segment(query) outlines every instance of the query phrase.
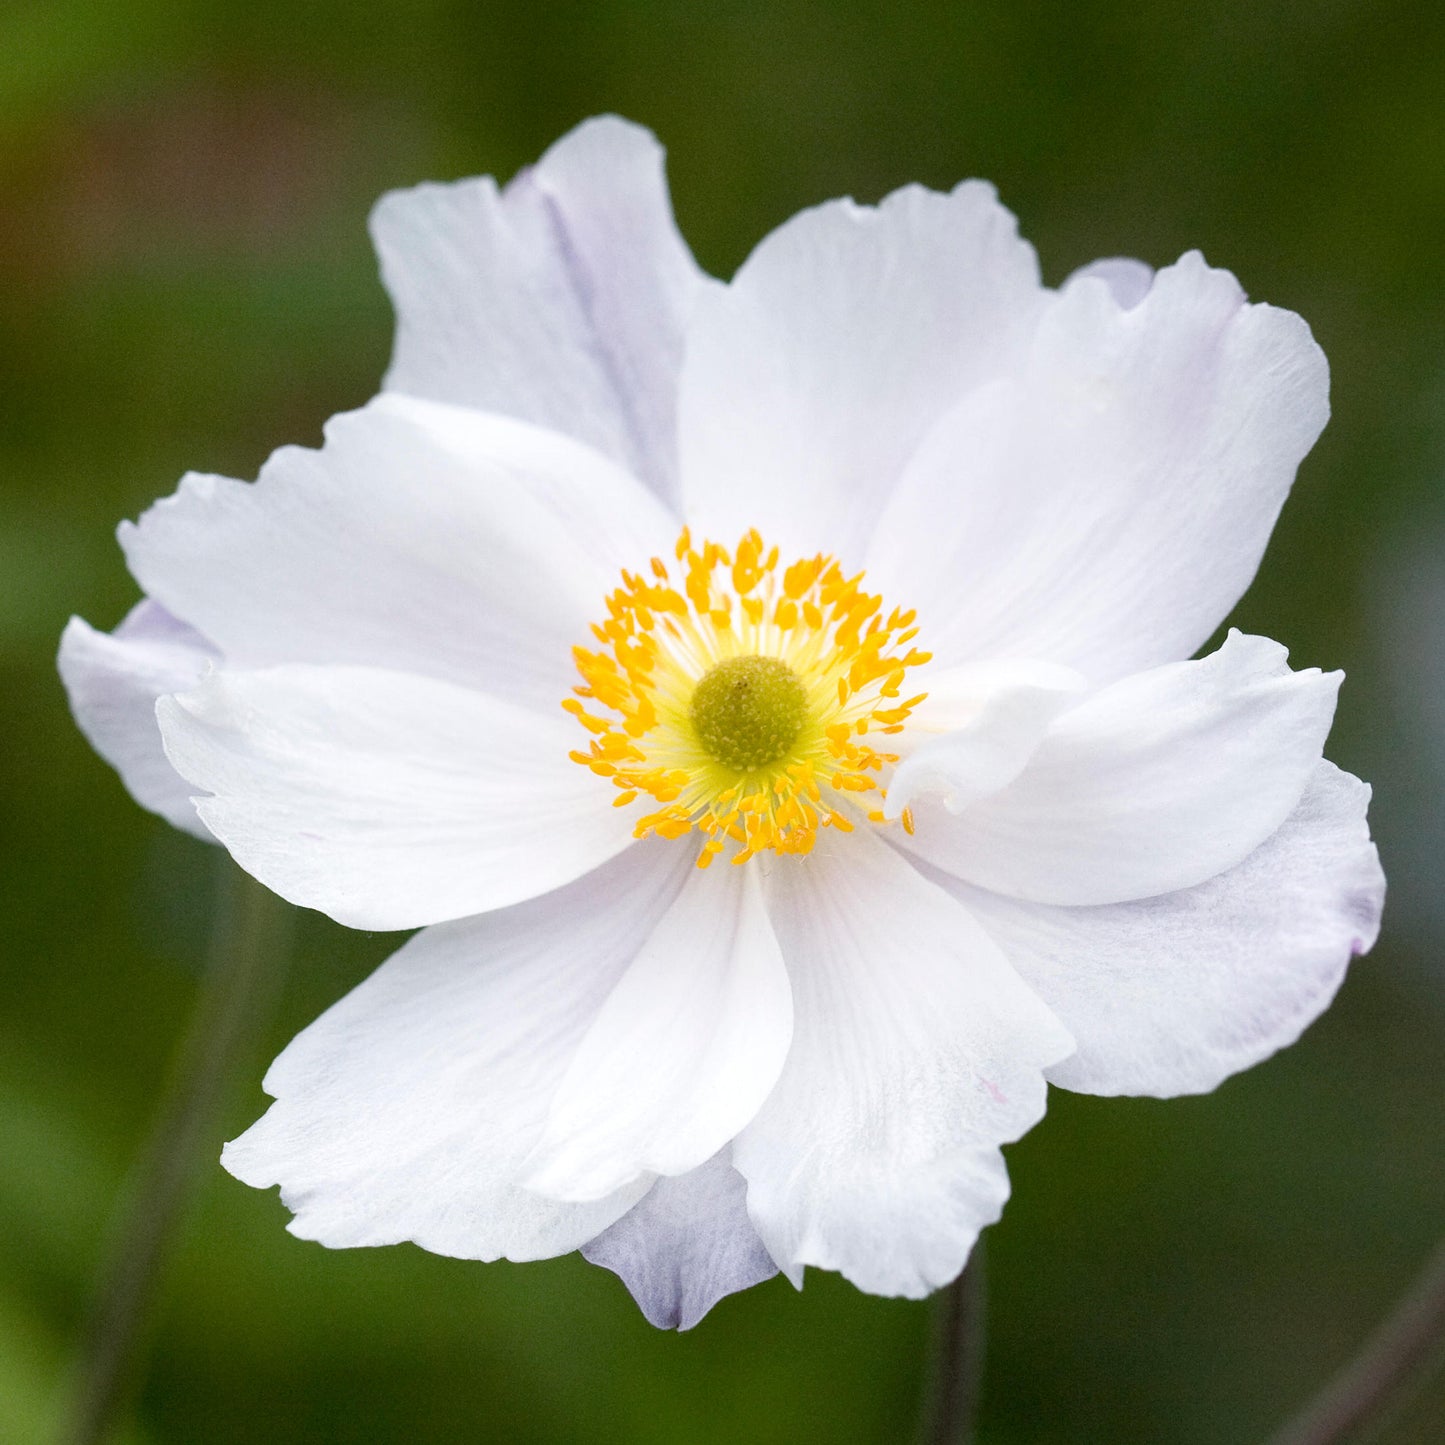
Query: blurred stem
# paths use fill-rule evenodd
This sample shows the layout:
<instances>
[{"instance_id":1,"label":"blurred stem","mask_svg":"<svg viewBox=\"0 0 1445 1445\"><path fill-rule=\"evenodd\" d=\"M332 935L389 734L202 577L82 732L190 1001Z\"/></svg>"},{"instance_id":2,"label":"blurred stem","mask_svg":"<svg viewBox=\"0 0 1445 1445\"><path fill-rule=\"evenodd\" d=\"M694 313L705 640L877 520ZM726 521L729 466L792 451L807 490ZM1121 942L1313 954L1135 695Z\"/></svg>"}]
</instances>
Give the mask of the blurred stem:
<instances>
[{"instance_id":1,"label":"blurred stem","mask_svg":"<svg viewBox=\"0 0 1445 1445\"><path fill-rule=\"evenodd\" d=\"M984 1354L986 1308L984 1247L981 1239L976 1242L963 1273L938 1297L933 1332L933 1354L921 1439L924 1445L969 1445L973 1441Z\"/></svg>"},{"instance_id":2,"label":"blurred stem","mask_svg":"<svg viewBox=\"0 0 1445 1445\"><path fill-rule=\"evenodd\" d=\"M137 1366L157 1288L195 1188L202 1154L210 1164L216 1147L216 1119L233 1066L251 1044L277 993L290 940L292 913L280 900L236 867L219 848L216 910L205 972L198 986L194 1012L149 1136L135 1166L128 1195L98 1287L75 1373L69 1414L59 1439L66 1445L92 1445L103 1440Z\"/></svg>"},{"instance_id":3,"label":"blurred stem","mask_svg":"<svg viewBox=\"0 0 1445 1445\"><path fill-rule=\"evenodd\" d=\"M1430 1358L1445 1337L1445 1241L1441 1242L1396 1308L1359 1351L1304 1411L1272 1438L1268 1445L1331 1445L1348 1440L1359 1427L1373 1421L1378 1412L1388 1407L1399 1388Z\"/></svg>"}]
</instances>

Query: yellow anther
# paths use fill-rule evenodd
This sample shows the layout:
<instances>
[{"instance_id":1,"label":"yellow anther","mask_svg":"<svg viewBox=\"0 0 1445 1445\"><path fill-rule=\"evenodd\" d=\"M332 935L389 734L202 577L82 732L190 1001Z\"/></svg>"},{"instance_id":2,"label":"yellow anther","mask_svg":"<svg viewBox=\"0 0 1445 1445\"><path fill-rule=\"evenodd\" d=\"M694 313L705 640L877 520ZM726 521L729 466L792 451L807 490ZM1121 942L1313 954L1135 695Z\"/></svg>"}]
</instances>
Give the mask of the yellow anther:
<instances>
[{"instance_id":1,"label":"yellow anther","mask_svg":"<svg viewBox=\"0 0 1445 1445\"><path fill-rule=\"evenodd\" d=\"M685 528L672 551L679 569L676 586L663 557L650 558L647 575L624 570L620 586L604 599L605 619L590 626L599 650L577 647L573 654L582 682L562 704L593 735L587 751L571 751L572 760L613 781L616 807L627 807L646 794L660 807L635 823L635 835L680 838L694 829L699 835L698 867L726 852L735 865L766 851L805 855L826 826L848 833L855 825L844 797L881 796L885 770L897 757L870 745L870 735L897 734L924 693L898 701L907 670L929 659L924 651L902 651L917 634L913 610L883 607L881 597L862 591L863 573L847 576L834 558L820 555L780 566L780 551L750 529L731 550L710 539L696 544ZM693 701L704 678L755 682L747 660L756 659L799 690L784 725L778 697L721 695L696 714ZM873 824L884 822L881 807L865 814Z\"/></svg>"}]
</instances>

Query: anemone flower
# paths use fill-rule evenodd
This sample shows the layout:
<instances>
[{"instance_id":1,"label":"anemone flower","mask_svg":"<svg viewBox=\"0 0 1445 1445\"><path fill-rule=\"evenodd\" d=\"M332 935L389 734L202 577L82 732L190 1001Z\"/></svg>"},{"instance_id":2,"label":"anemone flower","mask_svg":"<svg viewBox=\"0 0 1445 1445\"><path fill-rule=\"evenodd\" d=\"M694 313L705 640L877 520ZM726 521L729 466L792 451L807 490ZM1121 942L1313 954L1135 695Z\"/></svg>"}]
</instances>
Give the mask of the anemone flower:
<instances>
[{"instance_id":1,"label":"anemone flower","mask_svg":"<svg viewBox=\"0 0 1445 1445\"><path fill-rule=\"evenodd\" d=\"M578 128L503 189L483 178L388 195L373 216L383 275L399 314L394 356L378 399L329 423L321 450L280 449L252 484L195 474L119 536L145 599L111 636L72 621L60 663L80 725L141 803L225 848L281 896L363 930L420 929L378 971L294 1039L265 1076L274 1104L222 1157L242 1181L280 1187L294 1234L338 1248L409 1240L446 1256L527 1260L577 1250L620 1274L655 1324L691 1326L724 1294L813 1264L878 1294L920 1296L953 1279L1009 1193L1001 1149L1042 1117L1047 1083L1096 1095L1204 1092L1296 1038L1375 937L1384 885L1365 822L1368 788L1321 758L1341 674L1291 670L1279 643L1238 633L1194 659L1250 582L1297 467L1327 420L1327 363L1297 315L1247 301L1235 279L1192 253L1157 273L1132 260L1095 263L1052 290L990 186L899 190L874 208L839 200L799 214L764 240L727 285L701 272L674 227L658 144L638 127L604 118Z\"/></svg>"}]
</instances>

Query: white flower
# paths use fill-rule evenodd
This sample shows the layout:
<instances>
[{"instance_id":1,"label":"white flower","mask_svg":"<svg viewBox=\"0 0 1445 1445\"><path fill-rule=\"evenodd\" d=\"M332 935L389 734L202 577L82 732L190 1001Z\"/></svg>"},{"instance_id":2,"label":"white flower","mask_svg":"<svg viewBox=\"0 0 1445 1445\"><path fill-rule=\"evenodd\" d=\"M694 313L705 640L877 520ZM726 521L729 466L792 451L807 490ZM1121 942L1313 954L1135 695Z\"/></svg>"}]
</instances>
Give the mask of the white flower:
<instances>
[{"instance_id":1,"label":"white flower","mask_svg":"<svg viewBox=\"0 0 1445 1445\"><path fill-rule=\"evenodd\" d=\"M873 209L838 201L798 215L765 240L727 286L702 275L673 227L657 144L638 128L610 118L582 125L501 192L485 178L388 196L373 218L384 276L400 314L395 356L379 399L330 423L322 450L282 449L252 485L194 474L120 537L147 600L109 637L73 621L60 660L80 723L144 805L227 846L242 866L287 898L360 928L423 930L289 1046L265 1078L276 1104L224 1156L253 1185L280 1184L298 1235L338 1247L410 1240L450 1256L529 1259L580 1249L622 1275L652 1321L689 1326L726 1292L816 1264L877 1293L918 1296L952 1279L1009 1192L1001 1150L1042 1116L1046 1081L1099 1094L1203 1092L1297 1037L1375 936L1384 885L1364 821L1368 789L1321 759L1340 675L1289 670L1279 644L1239 634L1191 662L1249 583L1295 471L1327 419L1327 365L1298 316L1257 304L1194 253L1156 275L1137 262L1100 262L1051 291L990 187L901 190Z\"/></svg>"}]
</instances>

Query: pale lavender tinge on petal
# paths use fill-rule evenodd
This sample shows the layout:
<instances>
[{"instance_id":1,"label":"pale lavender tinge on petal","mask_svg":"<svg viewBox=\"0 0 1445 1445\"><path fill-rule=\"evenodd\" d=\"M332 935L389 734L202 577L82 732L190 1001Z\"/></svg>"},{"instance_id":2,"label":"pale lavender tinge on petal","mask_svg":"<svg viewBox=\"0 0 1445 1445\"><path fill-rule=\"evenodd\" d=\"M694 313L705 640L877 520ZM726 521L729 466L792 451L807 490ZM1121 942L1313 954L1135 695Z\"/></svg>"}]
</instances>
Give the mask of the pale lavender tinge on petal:
<instances>
[{"instance_id":1,"label":"pale lavender tinge on petal","mask_svg":"<svg viewBox=\"0 0 1445 1445\"><path fill-rule=\"evenodd\" d=\"M871 582L897 603L918 608L922 641L943 665L1006 655L1042 658L1076 667L1097 685L1191 655L1210 637L1251 581L1295 472L1328 418L1328 367L1303 320L1288 312L1248 302L1236 279L1192 253L1158 273L1145 296L1128 309L1105 284L1074 284L1052 294L1021 356L995 381L961 396L915 449L873 533L866 564Z\"/></svg>"},{"instance_id":2,"label":"pale lavender tinge on petal","mask_svg":"<svg viewBox=\"0 0 1445 1445\"><path fill-rule=\"evenodd\" d=\"M506 413L576 436L629 468L671 504L676 502L676 401L685 330L698 296L709 284L674 225L659 142L646 130L612 116L580 125L502 190L488 177L391 193L377 205L371 224L384 276L398 313L395 349L385 383L389 390Z\"/></svg>"},{"instance_id":3,"label":"pale lavender tinge on petal","mask_svg":"<svg viewBox=\"0 0 1445 1445\"><path fill-rule=\"evenodd\" d=\"M62 638L58 666L78 726L100 756L112 765L135 800L181 829L208 841L215 841L198 816L191 800L196 788L177 773L165 756L156 716L157 698L195 686L219 659L219 652L205 637L148 598L134 608L112 634L100 633L78 618L71 619Z\"/></svg>"},{"instance_id":4,"label":"pale lavender tinge on petal","mask_svg":"<svg viewBox=\"0 0 1445 1445\"><path fill-rule=\"evenodd\" d=\"M685 1175L660 1178L632 1210L580 1250L587 1260L617 1273L654 1327L687 1330L697 1324L720 1299L773 1277L779 1270L754 1230L746 1209L746 1182L733 1168L727 1149Z\"/></svg>"},{"instance_id":5,"label":"pale lavender tinge on petal","mask_svg":"<svg viewBox=\"0 0 1445 1445\"><path fill-rule=\"evenodd\" d=\"M1386 885L1365 819L1370 789L1327 762L1320 762L1298 807L1274 835L1231 870L1191 889L1119 905L1073 908L1023 904L934 875L983 922L1015 967L1077 1037L1078 1050L1047 1071L1051 1082L1086 1093L1166 1096L1204 1092L1289 1044L1330 1004L1352 958L1370 949L1378 932Z\"/></svg>"},{"instance_id":6,"label":"pale lavender tinge on petal","mask_svg":"<svg viewBox=\"0 0 1445 1445\"><path fill-rule=\"evenodd\" d=\"M1143 261L1126 257L1112 257L1097 260L1076 270L1065 282L1065 288L1082 279L1095 279L1103 281L1108 287L1117 305L1124 310L1132 310L1144 300L1153 284L1155 273L1153 268Z\"/></svg>"}]
</instances>

